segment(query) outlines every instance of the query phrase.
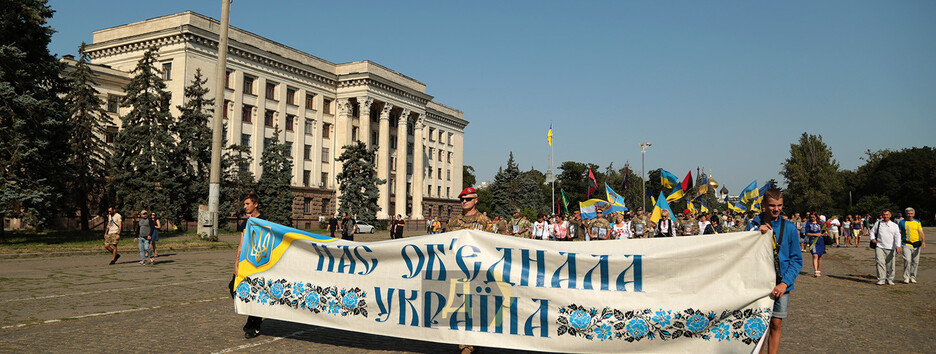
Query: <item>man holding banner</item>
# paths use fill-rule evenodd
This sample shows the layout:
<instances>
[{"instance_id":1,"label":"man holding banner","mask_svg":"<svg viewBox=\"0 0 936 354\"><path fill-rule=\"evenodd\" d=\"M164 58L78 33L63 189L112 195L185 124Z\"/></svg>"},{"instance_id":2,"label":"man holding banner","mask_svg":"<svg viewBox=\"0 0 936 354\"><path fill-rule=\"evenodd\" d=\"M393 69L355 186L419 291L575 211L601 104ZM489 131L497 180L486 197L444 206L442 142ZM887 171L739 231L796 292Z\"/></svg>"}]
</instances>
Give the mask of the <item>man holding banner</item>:
<instances>
[{"instance_id":1,"label":"man holding banner","mask_svg":"<svg viewBox=\"0 0 936 354\"><path fill-rule=\"evenodd\" d=\"M251 192L245 197L243 206L246 216L261 219L267 219L259 210L259 196L255 193ZM243 327L244 335L247 339L256 337L260 334L260 330L263 318L249 315L247 321ZM232 297L235 295L234 286L236 275L236 272L229 285ZM238 225L238 232L242 232L246 229L247 220L244 221ZM237 254L239 258L241 252L241 247L245 246L239 243ZM235 269L237 269L238 258L235 263Z\"/></svg>"},{"instance_id":2,"label":"man holding banner","mask_svg":"<svg viewBox=\"0 0 936 354\"><path fill-rule=\"evenodd\" d=\"M767 343L769 354L776 354L780 343L781 325L782 319L786 318L788 313L790 291L792 291L797 276L802 268L803 262L801 252L798 247L799 242L798 233L794 223L781 217L783 205L783 198L781 190L772 188L766 191L762 203L763 212L748 223L747 230L751 231L758 230L764 235L769 231L774 231L773 240L774 265L777 279L777 284L771 292L771 298L775 299L772 315L770 320Z\"/></svg>"}]
</instances>

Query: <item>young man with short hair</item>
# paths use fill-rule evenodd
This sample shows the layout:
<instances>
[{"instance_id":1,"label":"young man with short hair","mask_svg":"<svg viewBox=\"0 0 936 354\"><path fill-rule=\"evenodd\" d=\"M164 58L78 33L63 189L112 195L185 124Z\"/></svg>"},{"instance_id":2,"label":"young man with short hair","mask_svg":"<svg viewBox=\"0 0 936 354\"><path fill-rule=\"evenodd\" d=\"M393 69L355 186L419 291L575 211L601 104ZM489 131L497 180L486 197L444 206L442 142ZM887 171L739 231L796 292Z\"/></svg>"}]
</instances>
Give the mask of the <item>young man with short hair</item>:
<instances>
[{"instance_id":1,"label":"young man with short hair","mask_svg":"<svg viewBox=\"0 0 936 354\"><path fill-rule=\"evenodd\" d=\"M108 210L107 222L105 226L104 247L108 252L112 254L112 259L109 264L114 265L121 255L117 253L117 246L120 236L120 232L122 229L122 216L116 212L114 207L110 207Z\"/></svg>"},{"instance_id":2,"label":"young man with short hair","mask_svg":"<svg viewBox=\"0 0 936 354\"><path fill-rule=\"evenodd\" d=\"M773 230L773 241L774 265L777 276L776 285L771 291L770 296L775 300L768 330L767 347L769 354L774 354L778 352L780 341L782 320L788 316L789 299L790 293L793 289L796 278L802 268L803 260L799 246L799 236L794 223L781 217L783 206L783 193L778 189L771 188L765 192L764 198L761 204L764 211L759 215L754 217L747 225L746 229L752 231L757 230L764 234Z\"/></svg>"},{"instance_id":3,"label":"young man with short hair","mask_svg":"<svg viewBox=\"0 0 936 354\"><path fill-rule=\"evenodd\" d=\"M260 203L259 197L255 192L250 192L244 199L243 207L246 215L249 218L266 219L265 215L262 214L259 209ZM249 339L256 337L260 334L261 326L263 318L254 316L248 316L247 320L243 328L245 338ZM234 297L234 281L236 277L237 262L239 258L243 244L239 244L237 252L235 256L235 274L229 285L232 297ZM238 225L238 231L243 232L246 228L247 224L247 220L244 221Z\"/></svg>"}]
</instances>

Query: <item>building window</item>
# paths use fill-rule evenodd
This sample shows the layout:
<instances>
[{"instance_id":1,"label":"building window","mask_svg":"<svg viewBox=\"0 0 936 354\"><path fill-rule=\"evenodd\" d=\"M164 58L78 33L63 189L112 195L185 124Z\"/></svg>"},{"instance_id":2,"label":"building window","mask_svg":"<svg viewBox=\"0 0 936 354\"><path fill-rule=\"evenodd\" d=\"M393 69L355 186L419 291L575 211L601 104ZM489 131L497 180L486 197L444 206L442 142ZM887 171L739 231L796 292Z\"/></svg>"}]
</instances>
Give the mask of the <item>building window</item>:
<instances>
[{"instance_id":1,"label":"building window","mask_svg":"<svg viewBox=\"0 0 936 354\"><path fill-rule=\"evenodd\" d=\"M303 186L308 187L310 186L311 180L310 182L311 176L311 171L307 170L304 170L303 173Z\"/></svg>"},{"instance_id":2,"label":"building window","mask_svg":"<svg viewBox=\"0 0 936 354\"><path fill-rule=\"evenodd\" d=\"M329 158L329 148L323 147L322 150L322 162L325 163L329 163L330 159Z\"/></svg>"},{"instance_id":3,"label":"building window","mask_svg":"<svg viewBox=\"0 0 936 354\"><path fill-rule=\"evenodd\" d=\"M266 99L272 100L276 101L275 93L276 85L277 84L273 83L268 82L267 84L266 82L265 95Z\"/></svg>"},{"instance_id":4,"label":"building window","mask_svg":"<svg viewBox=\"0 0 936 354\"><path fill-rule=\"evenodd\" d=\"M272 139L270 138L264 138L263 141L263 150L266 150L268 146L272 144Z\"/></svg>"},{"instance_id":5,"label":"building window","mask_svg":"<svg viewBox=\"0 0 936 354\"><path fill-rule=\"evenodd\" d=\"M303 159L306 160L311 160L311 154L312 146L307 144L304 145L303 155Z\"/></svg>"},{"instance_id":6,"label":"building window","mask_svg":"<svg viewBox=\"0 0 936 354\"><path fill-rule=\"evenodd\" d=\"M358 137L359 133L359 128L357 127L352 127L352 141L359 141Z\"/></svg>"},{"instance_id":7,"label":"building window","mask_svg":"<svg viewBox=\"0 0 936 354\"><path fill-rule=\"evenodd\" d=\"M231 77L232 73L231 69L226 71L225 82L225 88L229 89L233 89L233 85Z\"/></svg>"},{"instance_id":8,"label":"building window","mask_svg":"<svg viewBox=\"0 0 936 354\"><path fill-rule=\"evenodd\" d=\"M441 151L441 149L437 155L437 158L439 162L443 161L443 159L444 151Z\"/></svg>"},{"instance_id":9,"label":"building window","mask_svg":"<svg viewBox=\"0 0 936 354\"><path fill-rule=\"evenodd\" d=\"M407 173L408 175L412 175L413 173L413 164L410 162L408 162L407 165Z\"/></svg>"},{"instance_id":10,"label":"building window","mask_svg":"<svg viewBox=\"0 0 936 354\"><path fill-rule=\"evenodd\" d=\"M374 146L378 145L378 133L376 132L372 132L371 135L371 145L375 145Z\"/></svg>"},{"instance_id":11,"label":"building window","mask_svg":"<svg viewBox=\"0 0 936 354\"><path fill-rule=\"evenodd\" d=\"M446 198L451 198L450 187L446 187ZM449 213L451 213L451 206L449 206Z\"/></svg>"},{"instance_id":12,"label":"building window","mask_svg":"<svg viewBox=\"0 0 936 354\"><path fill-rule=\"evenodd\" d=\"M172 67L172 63L171 62L167 62L162 64L162 79L165 81L170 81L171 79Z\"/></svg>"},{"instance_id":13,"label":"building window","mask_svg":"<svg viewBox=\"0 0 936 354\"><path fill-rule=\"evenodd\" d=\"M314 121L310 120L306 120L305 125L305 134L309 135L313 135L314 127Z\"/></svg>"},{"instance_id":14,"label":"building window","mask_svg":"<svg viewBox=\"0 0 936 354\"><path fill-rule=\"evenodd\" d=\"M439 133L439 138L438 138L440 143L443 142L444 134L445 134L444 132L440 130Z\"/></svg>"},{"instance_id":15,"label":"building window","mask_svg":"<svg viewBox=\"0 0 936 354\"><path fill-rule=\"evenodd\" d=\"M453 162L451 161L452 159L452 154L453 154L452 152L448 152L447 155L447 162L449 163Z\"/></svg>"},{"instance_id":16,"label":"building window","mask_svg":"<svg viewBox=\"0 0 936 354\"><path fill-rule=\"evenodd\" d=\"M291 88L287 88L287 94L286 98L287 104L294 105L296 105L296 90Z\"/></svg>"},{"instance_id":17,"label":"building window","mask_svg":"<svg viewBox=\"0 0 936 354\"><path fill-rule=\"evenodd\" d=\"M303 213L306 214L311 214L311 210L312 198L304 198L303 205Z\"/></svg>"},{"instance_id":18,"label":"building window","mask_svg":"<svg viewBox=\"0 0 936 354\"><path fill-rule=\"evenodd\" d=\"M414 134L414 125L416 124L411 124L407 125L407 135L409 136L413 136Z\"/></svg>"},{"instance_id":19,"label":"building window","mask_svg":"<svg viewBox=\"0 0 936 354\"><path fill-rule=\"evenodd\" d=\"M322 136L323 139L329 139L330 135L330 132L332 124L328 123L323 123Z\"/></svg>"},{"instance_id":20,"label":"building window","mask_svg":"<svg viewBox=\"0 0 936 354\"><path fill-rule=\"evenodd\" d=\"M255 78L248 76L245 75L243 80L244 84L243 89L243 93L253 95L254 93L254 87L253 87Z\"/></svg>"},{"instance_id":21,"label":"building window","mask_svg":"<svg viewBox=\"0 0 936 354\"><path fill-rule=\"evenodd\" d=\"M390 188L390 194L395 196L396 190L395 188L396 186L395 180L391 178L390 180L389 178Z\"/></svg>"},{"instance_id":22,"label":"building window","mask_svg":"<svg viewBox=\"0 0 936 354\"><path fill-rule=\"evenodd\" d=\"M434 139L434 135L435 129L433 128L429 128L429 141L435 141ZM431 159L431 156L430 157Z\"/></svg>"},{"instance_id":23,"label":"building window","mask_svg":"<svg viewBox=\"0 0 936 354\"><path fill-rule=\"evenodd\" d=\"M396 171L396 164L397 158L395 157L391 157L390 159L391 171Z\"/></svg>"},{"instance_id":24,"label":"building window","mask_svg":"<svg viewBox=\"0 0 936 354\"><path fill-rule=\"evenodd\" d=\"M248 134L241 134L241 144L242 146L249 147L250 145L251 136Z\"/></svg>"},{"instance_id":25,"label":"building window","mask_svg":"<svg viewBox=\"0 0 936 354\"><path fill-rule=\"evenodd\" d=\"M451 146L453 145L453 133L448 133L447 136L447 144Z\"/></svg>"},{"instance_id":26,"label":"building window","mask_svg":"<svg viewBox=\"0 0 936 354\"><path fill-rule=\"evenodd\" d=\"M252 113L253 107L248 105L244 105L242 109L242 122L247 123L252 123Z\"/></svg>"},{"instance_id":27,"label":"building window","mask_svg":"<svg viewBox=\"0 0 936 354\"><path fill-rule=\"evenodd\" d=\"M441 186L438 186L437 189L437 197L441 197L442 196L442 192L440 191L442 191ZM441 205L440 207L440 214L441 212Z\"/></svg>"},{"instance_id":28,"label":"building window","mask_svg":"<svg viewBox=\"0 0 936 354\"><path fill-rule=\"evenodd\" d=\"M115 143L116 137L118 133L118 127L114 126L108 126L107 128L106 126L105 137L105 141L107 144L111 144Z\"/></svg>"},{"instance_id":29,"label":"building window","mask_svg":"<svg viewBox=\"0 0 936 354\"><path fill-rule=\"evenodd\" d=\"M328 186L328 180L329 180L327 172L322 172L321 175L320 187L324 188Z\"/></svg>"},{"instance_id":30,"label":"building window","mask_svg":"<svg viewBox=\"0 0 936 354\"><path fill-rule=\"evenodd\" d=\"M431 161L433 154L434 148L432 148L430 147L428 151L428 157Z\"/></svg>"},{"instance_id":31,"label":"building window","mask_svg":"<svg viewBox=\"0 0 936 354\"><path fill-rule=\"evenodd\" d=\"M272 127L274 122L274 114L275 112L271 110L265 110L264 121L264 125L268 127Z\"/></svg>"},{"instance_id":32,"label":"building window","mask_svg":"<svg viewBox=\"0 0 936 354\"><path fill-rule=\"evenodd\" d=\"M287 115L285 124L286 126L286 131L294 131L294 126L295 116L293 115Z\"/></svg>"},{"instance_id":33,"label":"building window","mask_svg":"<svg viewBox=\"0 0 936 354\"><path fill-rule=\"evenodd\" d=\"M407 182L406 189L406 195L411 195L411 183L409 182ZM409 212L406 213L409 214Z\"/></svg>"},{"instance_id":34,"label":"building window","mask_svg":"<svg viewBox=\"0 0 936 354\"><path fill-rule=\"evenodd\" d=\"M448 169L446 171L446 180L450 181L451 179L451 171L452 170Z\"/></svg>"},{"instance_id":35,"label":"building window","mask_svg":"<svg viewBox=\"0 0 936 354\"><path fill-rule=\"evenodd\" d=\"M396 136L390 136L390 148L391 148L395 149L397 147L397 143Z\"/></svg>"},{"instance_id":36,"label":"building window","mask_svg":"<svg viewBox=\"0 0 936 354\"><path fill-rule=\"evenodd\" d=\"M331 106L332 100L330 99L324 99L323 106L323 112L326 114L330 114L332 113Z\"/></svg>"},{"instance_id":37,"label":"building window","mask_svg":"<svg viewBox=\"0 0 936 354\"><path fill-rule=\"evenodd\" d=\"M328 208L330 205L330 199L328 198L323 198L322 200L322 204L321 213L323 214L327 214L329 213Z\"/></svg>"},{"instance_id":38,"label":"building window","mask_svg":"<svg viewBox=\"0 0 936 354\"><path fill-rule=\"evenodd\" d=\"M427 197L431 197L432 187L432 185L428 185L427 193Z\"/></svg>"},{"instance_id":39,"label":"building window","mask_svg":"<svg viewBox=\"0 0 936 354\"><path fill-rule=\"evenodd\" d=\"M288 141L286 143L285 141L286 149L285 156L289 158L291 158L293 157L292 152L293 143Z\"/></svg>"},{"instance_id":40,"label":"building window","mask_svg":"<svg viewBox=\"0 0 936 354\"><path fill-rule=\"evenodd\" d=\"M224 100L223 103L222 107L220 108L222 111L222 118L224 119L228 119L229 117L228 108L231 102L227 100Z\"/></svg>"},{"instance_id":41,"label":"building window","mask_svg":"<svg viewBox=\"0 0 936 354\"><path fill-rule=\"evenodd\" d=\"M314 109L314 94L306 94L305 107L307 109Z\"/></svg>"},{"instance_id":42,"label":"building window","mask_svg":"<svg viewBox=\"0 0 936 354\"><path fill-rule=\"evenodd\" d=\"M409 156L413 156L414 152L414 143L407 143L407 155Z\"/></svg>"},{"instance_id":43,"label":"building window","mask_svg":"<svg viewBox=\"0 0 936 354\"><path fill-rule=\"evenodd\" d=\"M442 178L442 169L440 168L436 169L438 170L437 175L438 175L438 179L441 180Z\"/></svg>"},{"instance_id":44,"label":"building window","mask_svg":"<svg viewBox=\"0 0 936 354\"><path fill-rule=\"evenodd\" d=\"M107 98L107 111L113 113L119 113L120 100L119 96L113 95L108 95Z\"/></svg>"}]
</instances>

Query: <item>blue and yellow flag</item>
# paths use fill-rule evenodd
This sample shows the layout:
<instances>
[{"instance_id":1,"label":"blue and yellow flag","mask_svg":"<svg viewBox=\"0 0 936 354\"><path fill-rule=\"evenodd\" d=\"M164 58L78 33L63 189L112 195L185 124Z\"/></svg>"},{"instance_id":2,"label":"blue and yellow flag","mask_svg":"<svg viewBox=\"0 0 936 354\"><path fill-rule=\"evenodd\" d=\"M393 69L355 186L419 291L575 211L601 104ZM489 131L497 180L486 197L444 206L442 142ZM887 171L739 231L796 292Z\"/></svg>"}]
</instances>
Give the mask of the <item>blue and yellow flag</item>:
<instances>
[{"instance_id":1,"label":"blue and yellow flag","mask_svg":"<svg viewBox=\"0 0 936 354\"><path fill-rule=\"evenodd\" d=\"M606 211L607 213L614 212L624 212L629 210L625 205L624 198L618 194L606 183L605 183L607 198L607 200L610 205L609 209Z\"/></svg>"},{"instance_id":2,"label":"blue and yellow flag","mask_svg":"<svg viewBox=\"0 0 936 354\"><path fill-rule=\"evenodd\" d=\"M662 210L669 210L669 217L672 221L676 221L675 216L666 200L666 198L662 192L661 192L656 200L650 219L654 223L658 222L662 217Z\"/></svg>"},{"instance_id":3,"label":"blue and yellow flag","mask_svg":"<svg viewBox=\"0 0 936 354\"><path fill-rule=\"evenodd\" d=\"M661 183L665 189L670 189L674 188L674 186L679 184L678 177L671 173L661 168L660 171Z\"/></svg>"},{"instance_id":4,"label":"blue and yellow flag","mask_svg":"<svg viewBox=\"0 0 936 354\"><path fill-rule=\"evenodd\" d=\"M744 205L743 205L739 203L735 203L734 205L728 204L729 208L733 211L738 213L742 213L748 210L747 209Z\"/></svg>"},{"instance_id":5,"label":"blue and yellow flag","mask_svg":"<svg viewBox=\"0 0 936 354\"><path fill-rule=\"evenodd\" d=\"M550 125L547 135L547 139L549 146L552 146L553 138L552 122Z\"/></svg>"},{"instance_id":6,"label":"blue and yellow flag","mask_svg":"<svg viewBox=\"0 0 936 354\"><path fill-rule=\"evenodd\" d=\"M695 214L697 211L692 202L691 201L687 203L687 209L689 209L691 213Z\"/></svg>"},{"instance_id":7,"label":"blue and yellow flag","mask_svg":"<svg viewBox=\"0 0 936 354\"><path fill-rule=\"evenodd\" d=\"M703 213L708 213L709 211L709 210L706 206L704 200L700 200L700 211Z\"/></svg>"},{"instance_id":8,"label":"blue and yellow flag","mask_svg":"<svg viewBox=\"0 0 936 354\"><path fill-rule=\"evenodd\" d=\"M757 180L753 180L747 187L745 187L739 195L741 203L745 204L753 200L759 196L759 191L757 187Z\"/></svg>"},{"instance_id":9,"label":"blue and yellow flag","mask_svg":"<svg viewBox=\"0 0 936 354\"><path fill-rule=\"evenodd\" d=\"M677 185L675 189L666 197L666 201L668 202L672 202L681 199L684 195L684 191L680 188L678 184Z\"/></svg>"}]
</instances>

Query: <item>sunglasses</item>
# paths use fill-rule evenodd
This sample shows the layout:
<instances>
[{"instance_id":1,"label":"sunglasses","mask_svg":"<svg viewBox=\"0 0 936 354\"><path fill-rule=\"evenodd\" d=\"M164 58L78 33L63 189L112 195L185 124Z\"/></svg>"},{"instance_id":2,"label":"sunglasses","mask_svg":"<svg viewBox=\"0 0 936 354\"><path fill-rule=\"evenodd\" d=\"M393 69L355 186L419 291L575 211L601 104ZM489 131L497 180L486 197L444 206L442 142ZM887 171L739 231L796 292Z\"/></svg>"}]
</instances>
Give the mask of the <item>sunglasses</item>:
<instances>
[{"instance_id":1,"label":"sunglasses","mask_svg":"<svg viewBox=\"0 0 936 354\"><path fill-rule=\"evenodd\" d=\"M462 197L464 198L459 198L459 200L463 202L466 201L470 201L475 199L477 198L471 197Z\"/></svg>"}]
</instances>

